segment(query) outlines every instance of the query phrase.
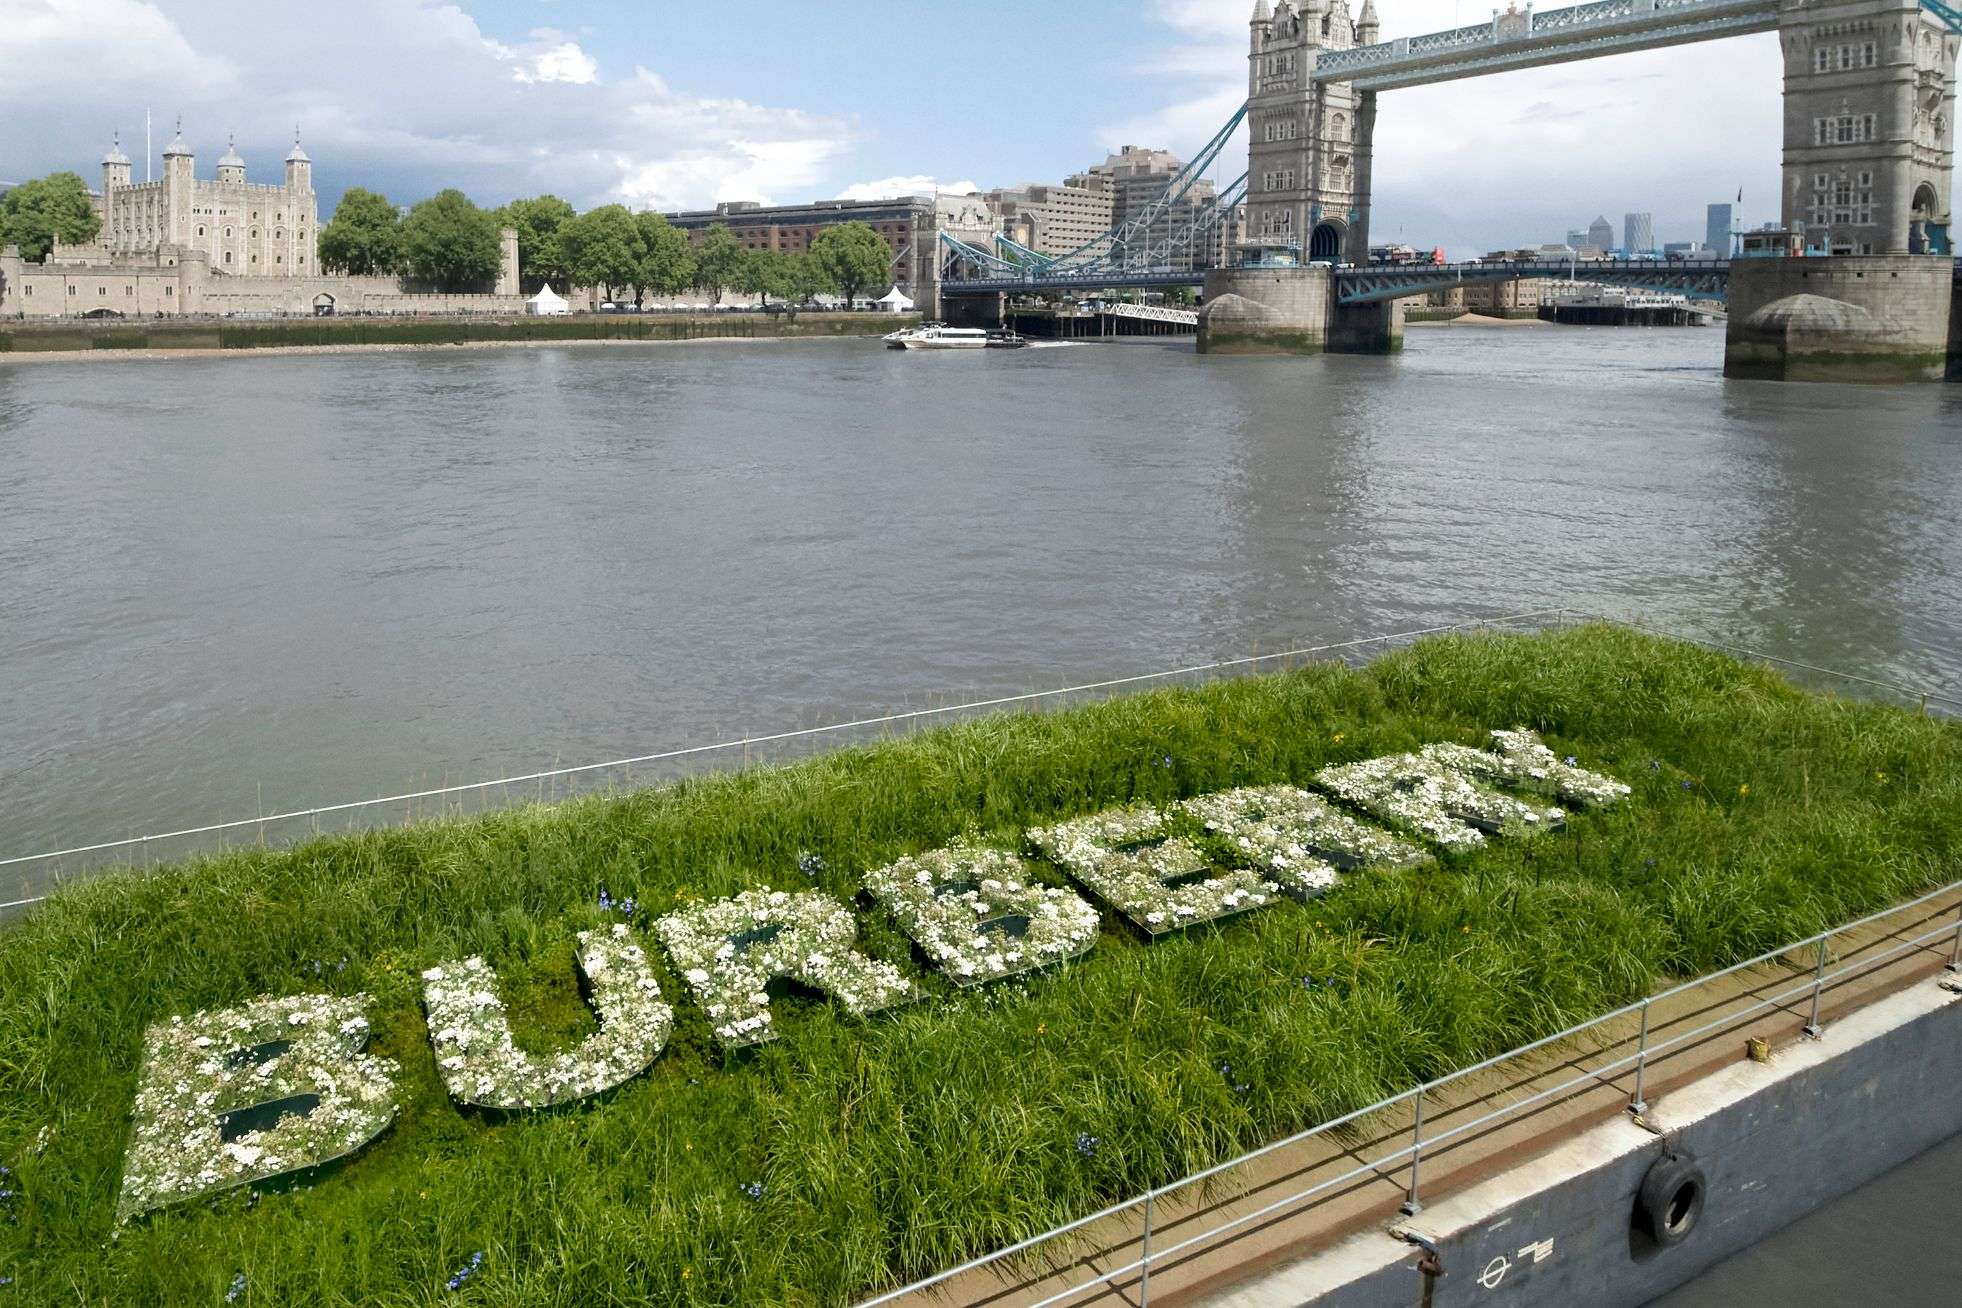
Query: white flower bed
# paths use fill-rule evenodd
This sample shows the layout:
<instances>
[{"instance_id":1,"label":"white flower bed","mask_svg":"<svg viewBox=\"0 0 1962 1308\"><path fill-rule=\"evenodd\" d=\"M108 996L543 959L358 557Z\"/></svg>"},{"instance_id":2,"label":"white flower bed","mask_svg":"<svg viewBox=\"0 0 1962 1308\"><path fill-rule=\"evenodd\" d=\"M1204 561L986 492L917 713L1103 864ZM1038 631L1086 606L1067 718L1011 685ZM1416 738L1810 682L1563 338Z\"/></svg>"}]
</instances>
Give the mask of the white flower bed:
<instances>
[{"instance_id":1,"label":"white flower bed","mask_svg":"<svg viewBox=\"0 0 1962 1308\"><path fill-rule=\"evenodd\" d=\"M605 930L580 932L578 958L600 1026L599 1032L571 1050L548 1056L531 1055L515 1047L505 1007L495 992L496 974L480 957L445 963L422 972L425 1008L437 1065L451 1096L459 1102L500 1110L534 1109L570 1102L617 1086L648 1068L665 1047L673 1025L673 1010L664 1000L647 958L625 922Z\"/></svg>"},{"instance_id":2,"label":"white flower bed","mask_svg":"<svg viewBox=\"0 0 1962 1308\"><path fill-rule=\"evenodd\" d=\"M1238 857L1273 877L1284 891L1301 899L1320 895L1338 883L1340 870L1375 867L1400 868L1426 862L1430 856L1419 848L1342 813L1320 797L1294 786L1279 785L1231 790L1185 800L1180 807L1233 847Z\"/></svg>"},{"instance_id":3,"label":"white flower bed","mask_svg":"<svg viewBox=\"0 0 1962 1308\"><path fill-rule=\"evenodd\" d=\"M1534 805L1477 784L1448 767L1417 754L1403 754L1326 768L1316 774L1316 784L1347 802L1392 825L1411 830L1449 850L1475 849L1485 844L1485 834L1522 835L1562 824L1566 815L1558 807Z\"/></svg>"},{"instance_id":4,"label":"white flower bed","mask_svg":"<svg viewBox=\"0 0 1962 1308\"><path fill-rule=\"evenodd\" d=\"M1167 835L1165 814L1147 805L1111 810L1051 827L1030 829L1026 837L1035 848L1147 932L1154 935L1261 907L1280 891L1280 885L1249 869L1208 876L1209 866L1198 848L1185 838Z\"/></svg>"},{"instance_id":5,"label":"white flower bed","mask_svg":"<svg viewBox=\"0 0 1962 1308\"><path fill-rule=\"evenodd\" d=\"M1553 795L1575 805L1595 807L1613 803L1633 793L1629 786L1610 777L1578 767L1575 761L1558 758L1531 729L1492 730L1490 750L1480 750L1457 744L1434 744L1423 747L1422 755L1456 771L1518 789Z\"/></svg>"},{"instance_id":6,"label":"white flower bed","mask_svg":"<svg viewBox=\"0 0 1962 1308\"><path fill-rule=\"evenodd\" d=\"M848 906L821 892L788 893L761 888L664 917L656 923L655 933L710 1017L717 1039L731 1049L761 1043L776 1037L766 986L773 978L788 976L828 992L856 1016L868 1014L913 997L913 986L891 965L855 951L856 927Z\"/></svg>"},{"instance_id":7,"label":"white flower bed","mask_svg":"<svg viewBox=\"0 0 1962 1308\"><path fill-rule=\"evenodd\" d=\"M305 995L258 999L241 1007L173 1018L148 1028L118 1206L119 1222L150 1210L314 1167L352 1154L380 1134L396 1115L393 1062L364 1054L370 1031L363 1012L368 996ZM291 1110L260 1129L226 1133L225 1116L291 1099Z\"/></svg>"},{"instance_id":8,"label":"white flower bed","mask_svg":"<svg viewBox=\"0 0 1962 1308\"><path fill-rule=\"evenodd\" d=\"M1072 891L1029 881L1021 860L1010 851L957 845L906 858L867 874L866 890L895 916L909 936L959 985L978 985L1081 954L1093 946L1100 924L1096 909Z\"/></svg>"}]
</instances>

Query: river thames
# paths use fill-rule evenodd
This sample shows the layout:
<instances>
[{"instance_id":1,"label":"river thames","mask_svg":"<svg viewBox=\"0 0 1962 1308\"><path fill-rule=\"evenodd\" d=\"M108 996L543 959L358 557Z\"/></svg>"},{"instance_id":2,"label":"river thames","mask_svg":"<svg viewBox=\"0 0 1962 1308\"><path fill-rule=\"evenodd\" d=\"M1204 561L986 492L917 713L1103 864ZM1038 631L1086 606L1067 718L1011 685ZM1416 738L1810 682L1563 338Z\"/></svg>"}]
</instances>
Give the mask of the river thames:
<instances>
[{"instance_id":1,"label":"river thames","mask_svg":"<svg viewBox=\"0 0 1962 1308\"><path fill-rule=\"evenodd\" d=\"M1605 610L1936 690L1962 686L1962 387L1852 388L1724 382L1720 331L1527 328L1415 328L1401 357L1200 360L1185 340L938 355L889 352L870 341L763 342L0 364L0 742L0 857L302 807L1546 606ZM0 900L38 893L45 868L0 869Z\"/></svg>"}]
</instances>

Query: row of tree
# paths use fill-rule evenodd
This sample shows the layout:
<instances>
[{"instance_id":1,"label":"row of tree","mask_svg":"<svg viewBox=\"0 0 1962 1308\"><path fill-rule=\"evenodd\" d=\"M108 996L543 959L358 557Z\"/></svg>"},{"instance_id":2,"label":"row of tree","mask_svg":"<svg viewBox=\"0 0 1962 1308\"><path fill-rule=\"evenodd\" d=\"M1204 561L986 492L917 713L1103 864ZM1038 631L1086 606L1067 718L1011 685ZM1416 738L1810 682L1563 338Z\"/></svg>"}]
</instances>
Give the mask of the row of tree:
<instances>
[{"instance_id":1,"label":"row of tree","mask_svg":"<svg viewBox=\"0 0 1962 1308\"><path fill-rule=\"evenodd\" d=\"M728 290L804 303L827 291L851 298L890 279L893 250L880 235L862 223L843 224L820 233L805 253L747 250L725 225L711 226L696 242L657 213L633 213L618 203L581 213L555 195L516 200L496 211L479 209L457 190L446 191L411 208L405 216L382 195L356 187L347 191L320 237L320 259L327 268L355 275L405 274L451 291L479 287L496 279L500 227L517 231L521 282L527 293L546 285L599 287L609 298L642 302L648 295L671 296L695 287L718 302Z\"/></svg>"},{"instance_id":2,"label":"row of tree","mask_svg":"<svg viewBox=\"0 0 1962 1308\"><path fill-rule=\"evenodd\" d=\"M318 233L321 266L348 275L405 275L447 292L486 289L496 281L501 257L500 228L517 230L521 281L528 293L545 284L600 287L609 298L642 302L647 295L672 296L694 287L719 302L727 290L802 303L829 292L851 299L890 282L893 252L886 240L864 223L852 222L823 229L804 252L748 250L725 225L711 226L696 241L655 213L634 213L615 203L582 213L552 194L514 201L498 210L483 210L457 189L445 190L403 212L384 195L358 187L344 193L330 222ZM26 182L0 197L0 245L18 245L29 263L44 259L56 239L75 246L95 240L101 225L81 177L66 171Z\"/></svg>"}]
</instances>

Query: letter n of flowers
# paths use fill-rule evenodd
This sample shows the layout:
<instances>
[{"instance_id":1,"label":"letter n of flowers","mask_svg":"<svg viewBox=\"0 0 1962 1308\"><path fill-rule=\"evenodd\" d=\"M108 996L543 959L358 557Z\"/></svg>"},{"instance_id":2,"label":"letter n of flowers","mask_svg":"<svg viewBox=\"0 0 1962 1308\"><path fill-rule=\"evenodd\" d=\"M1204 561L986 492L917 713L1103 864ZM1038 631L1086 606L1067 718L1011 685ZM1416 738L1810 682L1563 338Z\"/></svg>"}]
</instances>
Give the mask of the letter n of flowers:
<instances>
[{"instance_id":1,"label":"letter n of flowers","mask_svg":"<svg viewBox=\"0 0 1962 1308\"><path fill-rule=\"evenodd\" d=\"M241 1007L173 1018L148 1028L118 1206L118 1222L154 1209L334 1162L359 1150L382 1132L396 1115L395 1062L368 1055L367 995L339 996L316 994L256 1000Z\"/></svg>"},{"instance_id":2,"label":"letter n of flowers","mask_svg":"<svg viewBox=\"0 0 1962 1308\"><path fill-rule=\"evenodd\" d=\"M728 1049L755 1045L776 1038L767 986L771 980L787 976L827 992L853 1014L862 1016L912 998L914 989L892 964L869 958L855 949L856 926L848 906L821 892L790 893L760 888L662 917L654 931L710 1018L716 1038Z\"/></svg>"},{"instance_id":3,"label":"letter n of flowers","mask_svg":"<svg viewBox=\"0 0 1962 1308\"><path fill-rule=\"evenodd\" d=\"M600 1024L600 1031L572 1050L544 1057L516 1048L505 1008L495 991L496 973L479 957L444 963L423 972L424 1000L437 1065L452 1098L459 1102L505 1111L542 1108L583 1098L617 1086L647 1069L664 1049L673 1026L673 1009L664 1000L647 958L625 923L615 923L610 930L579 932L578 962Z\"/></svg>"},{"instance_id":4,"label":"letter n of flowers","mask_svg":"<svg viewBox=\"0 0 1962 1308\"><path fill-rule=\"evenodd\" d=\"M1047 828L1030 829L1026 837L1035 848L1149 934L1157 935L1196 923L1223 918L1268 904L1281 886L1253 870L1215 871L1192 840L1169 832L1167 815L1148 805L1109 810Z\"/></svg>"},{"instance_id":5,"label":"letter n of flowers","mask_svg":"<svg viewBox=\"0 0 1962 1308\"><path fill-rule=\"evenodd\" d=\"M1084 953L1094 945L1100 922L1096 909L1072 891L1032 882L1020 858L1006 850L954 845L900 860L866 875L866 888L895 918L920 948L960 986L979 985Z\"/></svg>"}]
</instances>

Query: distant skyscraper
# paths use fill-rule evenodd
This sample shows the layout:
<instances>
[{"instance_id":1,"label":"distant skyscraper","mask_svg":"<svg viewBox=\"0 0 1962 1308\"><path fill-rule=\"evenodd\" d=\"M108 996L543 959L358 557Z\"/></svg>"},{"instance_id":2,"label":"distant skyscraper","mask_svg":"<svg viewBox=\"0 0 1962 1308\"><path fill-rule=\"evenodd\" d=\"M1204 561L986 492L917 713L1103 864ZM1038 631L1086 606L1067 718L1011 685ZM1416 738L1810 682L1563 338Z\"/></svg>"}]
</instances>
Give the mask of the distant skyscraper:
<instances>
[{"instance_id":1,"label":"distant skyscraper","mask_svg":"<svg viewBox=\"0 0 1962 1308\"><path fill-rule=\"evenodd\" d=\"M1566 233L1565 244L1569 247L1577 250L1582 248L1588 244L1588 235L1586 231L1581 229L1571 229Z\"/></svg>"},{"instance_id":2,"label":"distant skyscraper","mask_svg":"<svg viewBox=\"0 0 1962 1308\"><path fill-rule=\"evenodd\" d=\"M1705 244L1720 257L1727 257L1731 254L1733 215L1733 206L1728 203L1707 205Z\"/></svg>"},{"instance_id":3,"label":"distant skyscraper","mask_svg":"<svg viewBox=\"0 0 1962 1308\"><path fill-rule=\"evenodd\" d=\"M1645 212L1629 212L1624 215L1624 234L1623 253L1630 257L1653 253L1655 249L1652 214Z\"/></svg>"},{"instance_id":4,"label":"distant skyscraper","mask_svg":"<svg viewBox=\"0 0 1962 1308\"><path fill-rule=\"evenodd\" d=\"M1615 249L1615 240L1613 227L1604 216L1600 216L1589 226L1585 243L1604 252Z\"/></svg>"}]
</instances>

